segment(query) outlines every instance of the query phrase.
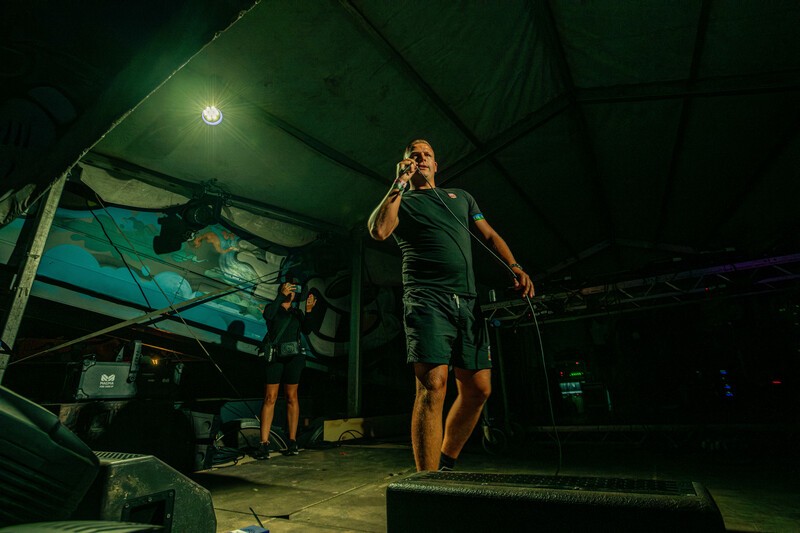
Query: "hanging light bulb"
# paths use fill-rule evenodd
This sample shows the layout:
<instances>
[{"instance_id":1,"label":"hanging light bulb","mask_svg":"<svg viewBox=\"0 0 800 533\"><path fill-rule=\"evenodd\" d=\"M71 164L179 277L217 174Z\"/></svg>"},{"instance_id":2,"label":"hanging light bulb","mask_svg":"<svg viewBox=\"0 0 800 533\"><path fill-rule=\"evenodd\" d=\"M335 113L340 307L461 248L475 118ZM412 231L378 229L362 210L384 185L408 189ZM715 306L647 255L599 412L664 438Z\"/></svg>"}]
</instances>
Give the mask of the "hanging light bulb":
<instances>
[{"instance_id":1,"label":"hanging light bulb","mask_svg":"<svg viewBox=\"0 0 800 533\"><path fill-rule=\"evenodd\" d=\"M205 123L212 126L221 123L223 116L222 112L218 108L214 106L207 106L203 111L201 115L202 118Z\"/></svg>"}]
</instances>

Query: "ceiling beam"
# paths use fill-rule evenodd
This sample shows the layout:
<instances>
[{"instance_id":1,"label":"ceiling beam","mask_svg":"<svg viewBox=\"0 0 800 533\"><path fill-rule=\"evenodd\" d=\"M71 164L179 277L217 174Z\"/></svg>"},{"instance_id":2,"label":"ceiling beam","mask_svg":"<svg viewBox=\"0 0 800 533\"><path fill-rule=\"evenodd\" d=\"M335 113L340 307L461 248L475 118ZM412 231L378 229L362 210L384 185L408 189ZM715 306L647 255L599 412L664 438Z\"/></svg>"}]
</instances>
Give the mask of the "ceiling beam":
<instances>
[{"instance_id":1,"label":"ceiling beam","mask_svg":"<svg viewBox=\"0 0 800 533\"><path fill-rule=\"evenodd\" d=\"M262 108L258 108L259 113L266 122L300 141L302 143L330 160L335 162L384 186L388 186L389 182L386 177L368 168L346 155L300 129L272 114Z\"/></svg>"},{"instance_id":2,"label":"ceiling beam","mask_svg":"<svg viewBox=\"0 0 800 533\"><path fill-rule=\"evenodd\" d=\"M441 186L458 178L465 172L482 161L489 158L548 122L568 109L570 102L564 94L552 99L546 104L517 122L484 144L483 148L471 152L440 172L437 180Z\"/></svg>"},{"instance_id":3,"label":"ceiling beam","mask_svg":"<svg viewBox=\"0 0 800 533\"><path fill-rule=\"evenodd\" d=\"M611 241L605 240L590 247L576 254L566 260L551 267L541 274L534 277L534 281L538 281L549 277L575 264L601 252L612 245Z\"/></svg>"},{"instance_id":4,"label":"ceiling beam","mask_svg":"<svg viewBox=\"0 0 800 533\"><path fill-rule=\"evenodd\" d=\"M538 9L540 24L551 47L553 57L570 103L571 112L578 129L579 141L585 171L590 179L596 200L597 213L605 227L608 239L614 248L616 233L607 193L598 172L594 146L585 117L577 100L577 92L574 81L557 27L550 2L533 2L534 6Z\"/></svg>"},{"instance_id":5,"label":"ceiling beam","mask_svg":"<svg viewBox=\"0 0 800 533\"><path fill-rule=\"evenodd\" d=\"M599 215L606 227L608 239L613 245L616 234L606 191L597 169L597 160L592 140L586 118L580 108L577 97L578 93L561 40L550 3L546 2L536 2L535 5L540 7L541 12L538 19L552 49L552 54L565 88L565 93L570 103L570 110L578 130L581 153L585 170L591 180L595 197L599 199L600 210Z\"/></svg>"},{"instance_id":6,"label":"ceiling beam","mask_svg":"<svg viewBox=\"0 0 800 533\"><path fill-rule=\"evenodd\" d=\"M460 118L413 67L405 58L383 35L361 11L349 0L338 0L339 4L356 23L360 29L364 31L377 47L382 52L390 58L395 66L401 71L404 76L417 86L434 105L475 147L482 148L482 143Z\"/></svg>"},{"instance_id":7,"label":"ceiling beam","mask_svg":"<svg viewBox=\"0 0 800 533\"><path fill-rule=\"evenodd\" d=\"M527 203L530 210L536 213L543 222L543 226L551 232L565 249L573 253L570 243L558 229L556 225L546 217L530 196L520 185L515 182L510 174L493 155L494 151L489 150L455 112L436 92L402 55L381 33L363 13L349 0L338 0L339 3L355 22L371 39L378 49L388 56L405 77L415 84L433 104L459 131L473 146L479 155L478 160L487 159L498 171L520 197ZM507 140L506 144L515 141L516 137Z\"/></svg>"},{"instance_id":8,"label":"ceiling beam","mask_svg":"<svg viewBox=\"0 0 800 533\"><path fill-rule=\"evenodd\" d=\"M683 150L687 125L691 111L692 96L685 96L682 100L681 109L673 143L671 156L663 190L661 205L654 237L655 242L661 242L666 227L673 198L676 173L679 160ZM710 13L710 0L703 0L700 10L691 62L688 77L684 82L689 91L696 83L700 62L705 45Z\"/></svg>"},{"instance_id":9,"label":"ceiling beam","mask_svg":"<svg viewBox=\"0 0 800 533\"><path fill-rule=\"evenodd\" d=\"M494 154L498 152L546 123L567 109L569 104L568 100L563 95L553 99L549 103L518 122L485 144L484 148L476 150L468 154L440 173L444 177L438 180L439 185L443 186L459 178L467 171L485 159L494 161ZM567 255L578 261L579 257L576 251L559 227L548 217L544 213L538 205L501 165L495 165L517 195L526 201L530 212L539 219L541 226L552 234L564 249Z\"/></svg>"},{"instance_id":10,"label":"ceiling beam","mask_svg":"<svg viewBox=\"0 0 800 533\"><path fill-rule=\"evenodd\" d=\"M725 76L696 81L692 88L688 88L685 80L623 85L582 89L575 88L575 102L585 105L623 103L692 98L706 98L793 92L800 92L800 68L777 73L761 73L742 76ZM521 138L531 133L568 109L570 101L565 94L561 94L493 138L485 142L483 149L471 152L440 172L438 180L442 186L458 177L476 164L501 151Z\"/></svg>"},{"instance_id":11,"label":"ceiling beam","mask_svg":"<svg viewBox=\"0 0 800 533\"><path fill-rule=\"evenodd\" d=\"M758 95L800 91L800 69L790 69L782 72L764 73L730 76L722 76L704 79L695 79L690 87L685 80L676 80L629 84L605 87L585 88L576 89L576 102L586 105L654 101L676 99Z\"/></svg>"},{"instance_id":12,"label":"ceiling beam","mask_svg":"<svg viewBox=\"0 0 800 533\"><path fill-rule=\"evenodd\" d=\"M687 246L674 245L662 243L654 243L630 239L617 239L617 244L624 247L651 250L655 250L677 254L690 255L695 255L700 253L694 248Z\"/></svg>"},{"instance_id":13,"label":"ceiling beam","mask_svg":"<svg viewBox=\"0 0 800 533\"><path fill-rule=\"evenodd\" d=\"M759 168L745 183L734 199L728 203L715 224L709 225L704 241L708 247L714 239L718 238L724 228L740 210L748 199L769 174L770 169L781 156L789 150L795 140L800 134L800 118L799 116L780 141L764 154Z\"/></svg>"}]
</instances>

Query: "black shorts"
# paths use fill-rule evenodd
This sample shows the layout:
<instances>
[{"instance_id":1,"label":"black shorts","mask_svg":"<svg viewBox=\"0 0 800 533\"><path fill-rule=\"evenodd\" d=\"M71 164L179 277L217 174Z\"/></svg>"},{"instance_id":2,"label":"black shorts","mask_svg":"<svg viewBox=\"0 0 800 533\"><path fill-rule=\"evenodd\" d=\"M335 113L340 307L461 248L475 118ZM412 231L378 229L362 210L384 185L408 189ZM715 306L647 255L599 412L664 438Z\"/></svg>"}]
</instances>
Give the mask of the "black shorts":
<instances>
[{"instance_id":1,"label":"black shorts","mask_svg":"<svg viewBox=\"0 0 800 533\"><path fill-rule=\"evenodd\" d=\"M273 362L266 363L266 384L277 384L281 383L288 384L299 384L300 377L305 365L306 356L302 354L299 354L287 357L276 357Z\"/></svg>"},{"instance_id":2,"label":"black shorts","mask_svg":"<svg viewBox=\"0 0 800 533\"><path fill-rule=\"evenodd\" d=\"M404 321L407 344L407 362L414 363L447 364L459 368L471 370L492 368L490 349L485 322L476 298L461 296L423 289L413 289L405 292L403 297L404 311Z\"/></svg>"}]
</instances>

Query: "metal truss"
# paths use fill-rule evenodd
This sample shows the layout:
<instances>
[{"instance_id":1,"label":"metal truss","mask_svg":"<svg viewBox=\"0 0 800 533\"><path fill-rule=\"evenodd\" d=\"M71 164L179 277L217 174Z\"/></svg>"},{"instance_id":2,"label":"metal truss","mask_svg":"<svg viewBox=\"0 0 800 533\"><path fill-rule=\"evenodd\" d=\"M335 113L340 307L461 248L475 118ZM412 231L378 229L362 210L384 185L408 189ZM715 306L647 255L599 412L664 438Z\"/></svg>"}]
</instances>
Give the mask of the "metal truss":
<instances>
[{"instance_id":1,"label":"metal truss","mask_svg":"<svg viewBox=\"0 0 800 533\"><path fill-rule=\"evenodd\" d=\"M693 302L712 294L723 295L740 295L785 290L795 285L800 278L800 253L753 260L617 282L545 294L532 299L538 322L551 322L577 319L623 312L631 312L653 307ZM525 301L516 300L492 302L480 306L489 320L518 325L531 324L530 311Z\"/></svg>"}]
</instances>

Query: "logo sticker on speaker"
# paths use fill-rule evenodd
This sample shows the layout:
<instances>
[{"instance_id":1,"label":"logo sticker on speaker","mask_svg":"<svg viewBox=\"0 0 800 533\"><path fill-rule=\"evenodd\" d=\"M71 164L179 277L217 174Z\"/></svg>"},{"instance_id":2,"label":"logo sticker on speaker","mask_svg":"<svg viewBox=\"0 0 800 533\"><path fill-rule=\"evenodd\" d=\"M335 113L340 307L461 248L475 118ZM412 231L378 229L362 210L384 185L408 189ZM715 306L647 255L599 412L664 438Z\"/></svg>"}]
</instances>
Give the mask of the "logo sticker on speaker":
<instances>
[{"instance_id":1,"label":"logo sticker on speaker","mask_svg":"<svg viewBox=\"0 0 800 533\"><path fill-rule=\"evenodd\" d=\"M101 374L100 379L99 388L104 389L113 388L115 384L115 374L107 375L109 374Z\"/></svg>"}]
</instances>

